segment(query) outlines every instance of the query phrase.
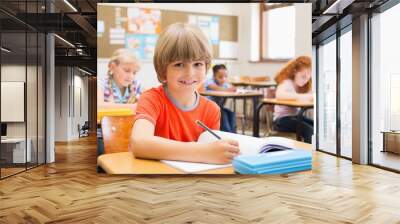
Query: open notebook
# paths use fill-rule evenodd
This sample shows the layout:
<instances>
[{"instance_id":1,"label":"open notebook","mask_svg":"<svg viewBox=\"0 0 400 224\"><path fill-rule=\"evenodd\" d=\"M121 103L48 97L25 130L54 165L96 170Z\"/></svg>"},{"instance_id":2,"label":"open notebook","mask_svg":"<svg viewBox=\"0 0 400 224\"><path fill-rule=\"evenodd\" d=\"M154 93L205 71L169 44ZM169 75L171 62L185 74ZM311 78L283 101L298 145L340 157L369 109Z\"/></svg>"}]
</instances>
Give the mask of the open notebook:
<instances>
[{"instance_id":1,"label":"open notebook","mask_svg":"<svg viewBox=\"0 0 400 224\"><path fill-rule=\"evenodd\" d=\"M294 147L293 140L281 137L275 137L259 138L237 134L230 133L221 131L213 131L223 139L233 139L238 141L241 154L244 155L254 155L260 153L264 153L269 151L284 150L291 149ZM198 163L177 161L165 160L160 160L163 162L184 172L189 173L194 173L214 169L228 167L233 165L231 164L226 164L222 165L212 164ZM207 143L212 142L218 140L213 135L208 132L203 132L199 137L198 142Z\"/></svg>"}]
</instances>

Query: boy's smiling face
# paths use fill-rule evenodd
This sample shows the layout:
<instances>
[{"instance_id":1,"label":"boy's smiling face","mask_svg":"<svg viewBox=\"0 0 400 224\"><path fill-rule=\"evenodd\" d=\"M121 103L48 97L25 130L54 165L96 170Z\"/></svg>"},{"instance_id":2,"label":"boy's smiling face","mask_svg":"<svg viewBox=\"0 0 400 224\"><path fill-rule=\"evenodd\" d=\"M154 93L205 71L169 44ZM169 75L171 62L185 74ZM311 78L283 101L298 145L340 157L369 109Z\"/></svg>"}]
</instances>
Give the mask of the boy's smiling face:
<instances>
[{"instance_id":1,"label":"boy's smiling face","mask_svg":"<svg viewBox=\"0 0 400 224\"><path fill-rule=\"evenodd\" d=\"M198 87L204 80L206 75L206 65L205 61L197 60L199 61L176 61L168 64L166 71L166 82L169 90L171 91L184 92L189 91L194 92Z\"/></svg>"}]
</instances>

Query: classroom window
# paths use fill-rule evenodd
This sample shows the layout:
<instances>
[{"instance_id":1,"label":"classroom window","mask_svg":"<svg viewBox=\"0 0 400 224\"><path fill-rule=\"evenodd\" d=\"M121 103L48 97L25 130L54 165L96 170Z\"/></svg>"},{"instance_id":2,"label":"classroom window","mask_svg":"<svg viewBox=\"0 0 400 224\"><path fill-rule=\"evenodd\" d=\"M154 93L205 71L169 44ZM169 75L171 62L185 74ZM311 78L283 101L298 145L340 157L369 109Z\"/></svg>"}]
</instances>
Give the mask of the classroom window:
<instances>
[{"instance_id":1,"label":"classroom window","mask_svg":"<svg viewBox=\"0 0 400 224\"><path fill-rule=\"evenodd\" d=\"M351 29L340 36L340 42L340 145L341 155L350 158L352 157L352 34Z\"/></svg>"},{"instance_id":2,"label":"classroom window","mask_svg":"<svg viewBox=\"0 0 400 224\"><path fill-rule=\"evenodd\" d=\"M396 131L400 131L400 69L398 55L400 51L400 34L396 28L400 19L400 3L379 14L375 14L371 20L372 38L371 36L372 44L372 56L371 91L371 121L372 159L372 163L378 165L393 169L400 170L400 151L399 147L400 141L400 133L394 135L386 142L384 138L384 132ZM388 143L385 147L384 142Z\"/></svg>"},{"instance_id":3,"label":"classroom window","mask_svg":"<svg viewBox=\"0 0 400 224\"><path fill-rule=\"evenodd\" d=\"M261 4L261 60L267 60L271 59L275 60L284 59L290 59L294 57L295 53L295 6L288 4L278 4Z\"/></svg>"},{"instance_id":4,"label":"classroom window","mask_svg":"<svg viewBox=\"0 0 400 224\"><path fill-rule=\"evenodd\" d=\"M318 108L318 147L320 150L336 154L336 135L337 131L336 124L336 63L336 37L334 36L328 41L320 45L318 49L319 64L318 67L318 100L317 104Z\"/></svg>"}]
</instances>

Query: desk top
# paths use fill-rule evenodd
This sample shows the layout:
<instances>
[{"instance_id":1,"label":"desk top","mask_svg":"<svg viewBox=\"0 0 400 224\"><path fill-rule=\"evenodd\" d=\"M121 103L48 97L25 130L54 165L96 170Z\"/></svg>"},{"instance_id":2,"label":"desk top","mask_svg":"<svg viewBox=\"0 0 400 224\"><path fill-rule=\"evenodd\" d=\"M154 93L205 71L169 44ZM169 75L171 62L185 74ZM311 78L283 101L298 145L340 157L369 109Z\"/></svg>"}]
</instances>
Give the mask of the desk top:
<instances>
[{"instance_id":1,"label":"desk top","mask_svg":"<svg viewBox=\"0 0 400 224\"><path fill-rule=\"evenodd\" d=\"M264 104L282 105L295 107L299 107L312 108L314 105L312 101L306 101L288 100L283 100L275 99L265 98L260 101Z\"/></svg>"},{"instance_id":2,"label":"desk top","mask_svg":"<svg viewBox=\"0 0 400 224\"><path fill-rule=\"evenodd\" d=\"M169 166L157 160L138 159L134 157L132 152L123 152L117 153L104 154L98 157L97 162L98 166L102 167L104 171L110 174L184 174L184 172ZM197 173L199 174L234 174L233 166L224 168L209 170L202 172ZM305 149L311 151L313 145L293 140L295 148Z\"/></svg>"},{"instance_id":3,"label":"desk top","mask_svg":"<svg viewBox=\"0 0 400 224\"><path fill-rule=\"evenodd\" d=\"M203 91L199 93L204 96L224 97L227 98L235 98L246 97L263 96L262 92L258 91L239 92L218 91Z\"/></svg>"},{"instance_id":4,"label":"desk top","mask_svg":"<svg viewBox=\"0 0 400 224\"><path fill-rule=\"evenodd\" d=\"M400 134L400 130L391 130L387 131L381 131L381 133L390 134Z\"/></svg>"},{"instance_id":5,"label":"desk top","mask_svg":"<svg viewBox=\"0 0 400 224\"><path fill-rule=\"evenodd\" d=\"M277 86L276 82L272 81L232 81L230 82L232 85L239 86L245 86L262 87L266 87L264 88L270 87Z\"/></svg>"}]
</instances>

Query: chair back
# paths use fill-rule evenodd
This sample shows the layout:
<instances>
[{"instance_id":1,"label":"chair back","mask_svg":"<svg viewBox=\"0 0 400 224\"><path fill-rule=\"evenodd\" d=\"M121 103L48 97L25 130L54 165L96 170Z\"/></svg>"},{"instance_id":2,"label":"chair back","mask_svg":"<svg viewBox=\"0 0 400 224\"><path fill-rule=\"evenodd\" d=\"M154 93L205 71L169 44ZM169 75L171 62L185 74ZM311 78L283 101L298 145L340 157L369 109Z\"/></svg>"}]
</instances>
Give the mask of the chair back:
<instances>
[{"instance_id":1,"label":"chair back","mask_svg":"<svg viewBox=\"0 0 400 224\"><path fill-rule=\"evenodd\" d=\"M240 76L239 80L243 82L247 82L250 81L250 76Z\"/></svg>"},{"instance_id":2,"label":"chair back","mask_svg":"<svg viewBox=\"0 0 400 224\"><path fill-rule=\"evenodd\" d=\"M265 107L266 112L267 130L267 135L270 135L273 131L273 121L274 105L268 105L266 106ZM275 98L276 96L276 88L272 87L268 88L266 88L264 94L264 98Z\"/></svg>"},{"instance_id":3,"label":"chair back","mask_svg":"<svg viewBox=\"0 0 400 224\"><path fill-rule=\"evenodd\" d=\"M101 119L105 116L118 116L129 115L133 115L134 113L134 111L132 109L128 108L112 108L106 109L102 108L104 109L98 109L97 114L97 124L101 124Z\"/></svg>"},{"instance_id":4,"label":"chair back","mask_svg":"<svg viewBox=\"0 0 400 224\"><path fill-rule=\"evenodd\" d=\"M82 130L89 130L90 129L90 125L89 121L85 121L84 125L82 126Z\"/></svg>"},{"instance_id":5,"label":"chair back","mask_svg":"<svg viewBox=\"0 0 400 224\"><path fill-rule=\"evenodd\" d=\"M122 116L103 116L101 124L103 138L104 148L104 153L106 154L108 153L125 152L129 151L130 140L134 121L134 115L126 115Z\"/></svg>"},{"instance_id":6,"label":"chair back","mask_svg":"<svg viewBox=\"0 0 400 224\"><path fill-rule=\"evenodd\" d=\"M270 81L270 77L265 75L266 76L258 76L250 77L250 81L257 82L263 82Z\"/></svg>"}]
</instances>

